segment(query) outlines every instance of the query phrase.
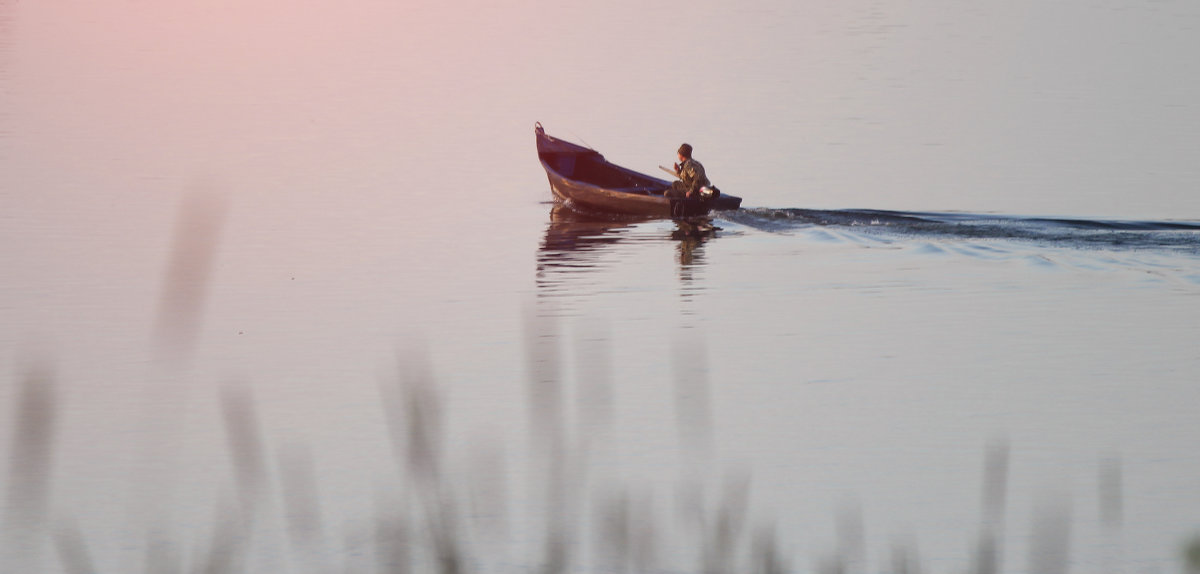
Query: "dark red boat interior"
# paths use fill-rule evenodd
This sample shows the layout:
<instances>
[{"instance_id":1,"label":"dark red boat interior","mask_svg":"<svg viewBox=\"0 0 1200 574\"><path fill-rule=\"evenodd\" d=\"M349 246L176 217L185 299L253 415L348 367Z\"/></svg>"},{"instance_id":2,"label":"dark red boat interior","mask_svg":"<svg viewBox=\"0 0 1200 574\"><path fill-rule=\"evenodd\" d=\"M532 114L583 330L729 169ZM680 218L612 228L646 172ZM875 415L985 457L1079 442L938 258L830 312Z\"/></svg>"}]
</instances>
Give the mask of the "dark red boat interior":
<instances>
[{"instance_id":1,"label":"dark red boat interior","mask_svg":"<svg viewBox=\"0 0 1200 574\"><path fill-rule=\"evenodd\" d=\"M601 154L592 150L578 152L559 152L539 153L540 158L562 176L567 178L592 184L609 190L647 193L652 192L661 193L667 186L661 182L607 162Z\"/></svg>"}]
</instances>

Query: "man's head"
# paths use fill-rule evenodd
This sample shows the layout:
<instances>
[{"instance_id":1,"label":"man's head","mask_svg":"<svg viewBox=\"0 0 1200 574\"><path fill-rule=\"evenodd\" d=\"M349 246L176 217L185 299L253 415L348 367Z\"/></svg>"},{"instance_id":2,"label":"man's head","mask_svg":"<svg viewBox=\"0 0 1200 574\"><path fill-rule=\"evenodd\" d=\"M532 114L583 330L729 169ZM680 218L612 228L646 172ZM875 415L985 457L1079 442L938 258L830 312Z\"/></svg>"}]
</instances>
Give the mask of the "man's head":
<instances>
[{"instance_id":1,"label":"man's head","mask_svg":"<svg viewBox=\"0 0 1200 574\"><path fill-rule=\"evenodd\" d=\"M678 150L678 154L681 158L686 159L691 159L692 155L692 146L689 144L683 143Z\"/></svg>"}]
</instances>

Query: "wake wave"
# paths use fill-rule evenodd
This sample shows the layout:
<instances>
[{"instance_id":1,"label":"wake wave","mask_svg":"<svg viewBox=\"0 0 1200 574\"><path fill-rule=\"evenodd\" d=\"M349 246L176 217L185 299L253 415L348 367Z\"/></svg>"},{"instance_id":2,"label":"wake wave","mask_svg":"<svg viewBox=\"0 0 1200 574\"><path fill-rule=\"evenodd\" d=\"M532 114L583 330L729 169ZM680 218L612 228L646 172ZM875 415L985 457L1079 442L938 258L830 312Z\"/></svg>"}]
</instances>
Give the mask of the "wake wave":
<instances>
[{"instance_id":1,"label":"wake wave","mask_svg":"<svg viewBox=\"0 0 1200 574\"><path fill-rule=\"evenodd\" d=\"M957 239L1031 242L1050 246L1083 249L1126 250L1161 250L1200 255L1200 222L1176 221L1134 221L1031 217L985 214L910 212L859 209L837 210L751 208L719 214L724 219L764 231L783 232L813 227L844 228L856 232L919 239Z\"/></svg>"}]
</instances>

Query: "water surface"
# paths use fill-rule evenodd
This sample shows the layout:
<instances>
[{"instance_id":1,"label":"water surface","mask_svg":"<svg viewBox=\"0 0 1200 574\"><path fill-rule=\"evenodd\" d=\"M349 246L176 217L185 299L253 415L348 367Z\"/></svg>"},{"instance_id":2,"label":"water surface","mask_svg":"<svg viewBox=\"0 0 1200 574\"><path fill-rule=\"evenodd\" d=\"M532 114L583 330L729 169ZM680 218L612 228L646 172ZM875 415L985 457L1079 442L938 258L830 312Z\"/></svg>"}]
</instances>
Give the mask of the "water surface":
<instances>
[{"instance_id":1,"label":"water surface","mask_svg":"<svg viewBox=\"0 0 1200 574\"><path fill-rule=\"evenodd\" d=\"M477 571L657 569L687 572L778 557L796 571L897 571L914 559L928 572L980 571L982 540L996 543L1001 571L1178 571L1182 545L1199 530L1196 324L1200 318L1200 173L1196 6L1188 2L1016 2L978 8L946 2L693 3L684 8L635 2L417 5L255 1L228 6L185 0L165 4L0 2L0 395L5 567L28 571L145 571L164 565L254 571L375 571L407 559L425 565L448 553ZM615 162L650 173L687 140L720 188L745 198L746 210L719 214L702 227L669 221L596 218L555 208L533 147L535 120L556 136L593 146Z\"/></svg>"}]
</instances>

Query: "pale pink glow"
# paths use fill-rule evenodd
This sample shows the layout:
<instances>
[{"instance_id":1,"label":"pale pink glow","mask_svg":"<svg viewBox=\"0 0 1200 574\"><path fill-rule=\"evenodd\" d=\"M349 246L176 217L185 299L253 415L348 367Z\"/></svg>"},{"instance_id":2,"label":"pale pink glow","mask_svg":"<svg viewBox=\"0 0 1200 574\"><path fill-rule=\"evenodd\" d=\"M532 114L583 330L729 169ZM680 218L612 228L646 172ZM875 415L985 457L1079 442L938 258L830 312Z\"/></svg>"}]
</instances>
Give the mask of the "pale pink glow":
<instances>
[{"instance_id":1,"label":"pale pink glow","mask_svg":"<svg viewBox=\"0 0 1200 574\"><path fill-rule=\"evenodd\" d=\"M765 204L784 204L801 185L807 205L1087 213L1112 209L1149 216L1194 210L1195 198L1177 190L1195 174L1186 152L1198 115L1186 104L1197 87L1185 79L1194 63L1180 58L1190 45L1181 19L1142 10L1129 20L1107 10L1051 10L1034 18L1023 4L954 18L930 6L861 6L854 3L783 4L695 2L685 11L669 4L542 2L507 4L495 2L278 2L265 0L218 4L184 0L165 3L17 3L7 7L15 38L7 58L14 90L11 103L27 160L48 170L55 155L80 156L91 177L125 161L178 181L206 169L262 178L268 172L311 173L332 156L347 171L436 180L415 156L492 156L503 166L520 161L520 132L537 119L560 132L571 129L599 148L619 151L624 164L650 169L681 140L695 140L735 188L766 189ZM804 158L803 173L781 184L774 169L795 157ZM1114 117L1133 117L1128 138L1100 128ZM1056 33L1063 25L1080 31L1080 42L1064 44ZM1153 197L1130 198L1131 185L1151 190ZM1137 167L1120 171L1112 160L1127 157ZM1133 85L1153 89L1140 106ZM1065 193L1075 182L1088 193ZM740 145L751 133L758 145ZM1149 184L1133 173L1152 173ZM125 134L115 145L107 134ZM1134 41L1143 32L1153 43Z\"/></svg>"}]
</instances>

